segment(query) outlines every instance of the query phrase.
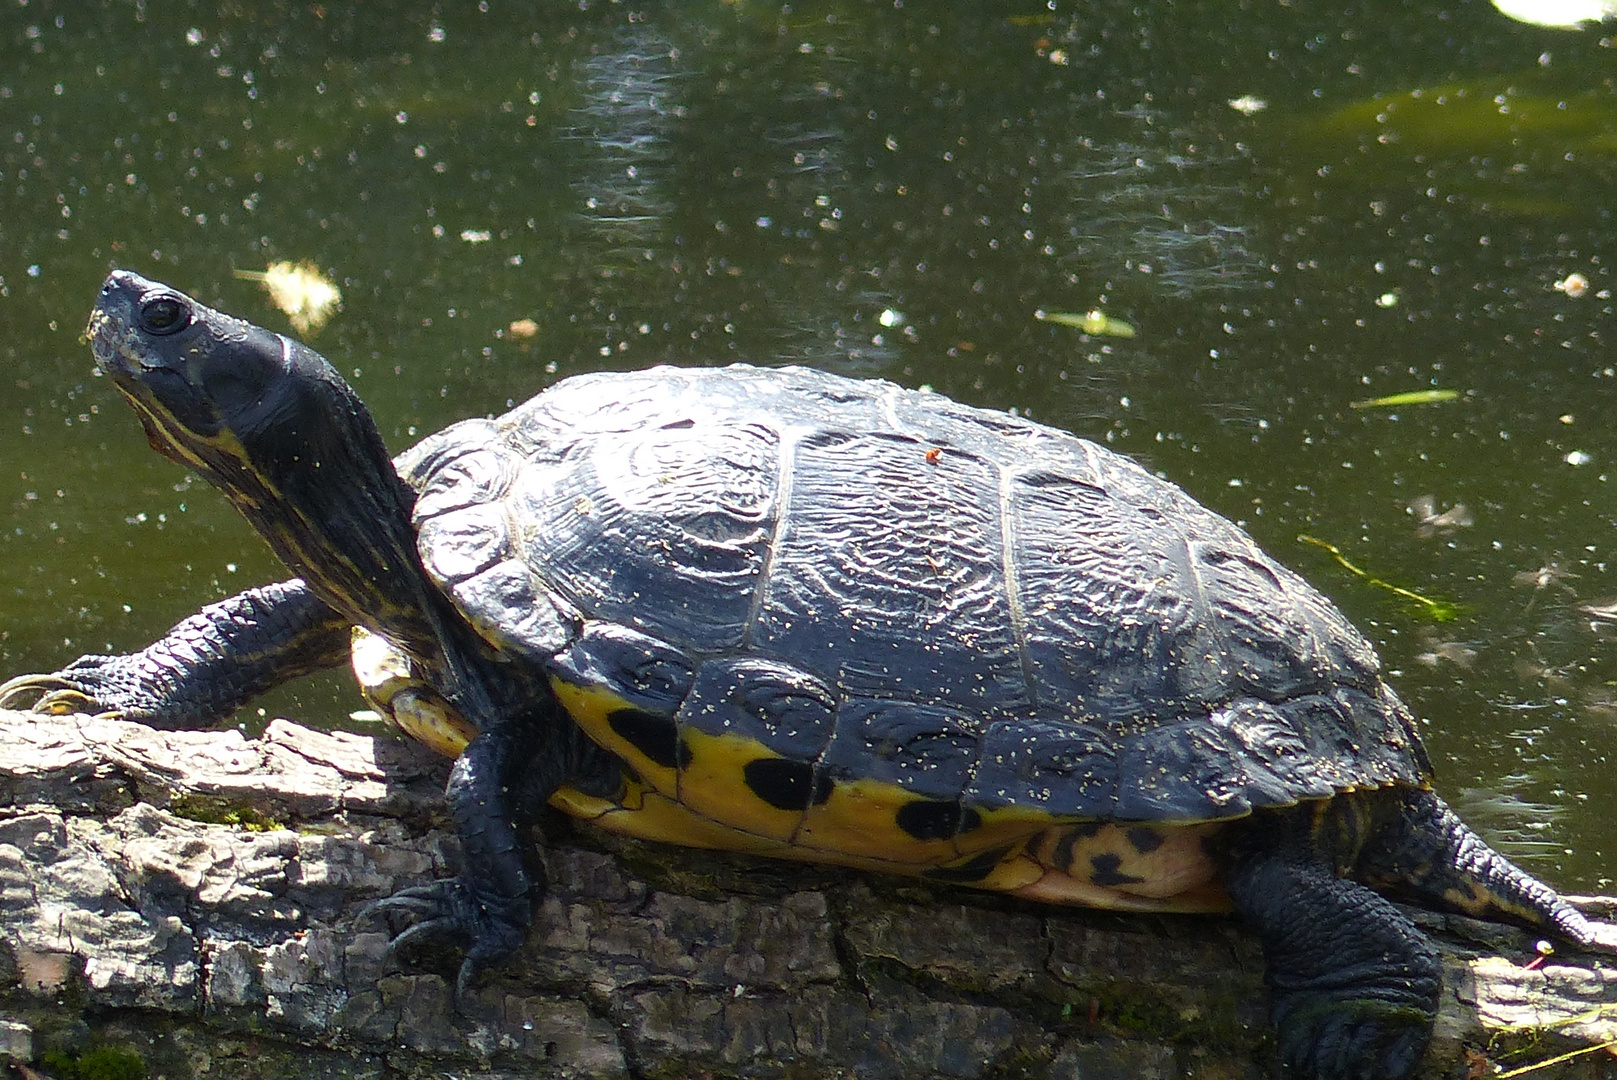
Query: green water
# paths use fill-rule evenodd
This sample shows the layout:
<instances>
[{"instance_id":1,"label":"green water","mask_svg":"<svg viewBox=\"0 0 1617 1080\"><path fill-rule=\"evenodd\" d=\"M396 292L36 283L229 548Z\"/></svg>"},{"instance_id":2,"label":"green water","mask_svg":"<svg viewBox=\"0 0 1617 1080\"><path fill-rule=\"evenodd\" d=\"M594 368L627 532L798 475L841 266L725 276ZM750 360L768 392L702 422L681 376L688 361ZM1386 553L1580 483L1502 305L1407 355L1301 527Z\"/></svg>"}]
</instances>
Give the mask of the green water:
<instances>
[{"instance_id":1,"label":"green water","mask_svg":"<svg viewBox=\"0 0 1617 1080\"><path fill-rule=\"evenodd\" d=\"M1606 345L1617 122L1611 47L1598 31L1559 33L1512 25L1483 3L1434 5L807 3L550 4L358 5L56 4L34 0L0 15L0 457L0 670L51 670L82 652L134 649L204 602L283 575L219 496L146 448L136 423L93 369L79 333L105 270L126 265L279 330L287 327L259 287L232 272L309 259L342 286L344 308L313 341L365 395L395 449L455 418L500 411L569 373L661 363L796 362L917 384L1066 427L1133 454L1234 519L1330 595L1377 641L1400 689L1424 718L1441 790L1492 840L1567 890L1610 889L1616 666L1612 627L1582 609L1617 596L1610 469L1617 460L1617 381ZM339 722L360 702L336 676L280 691L264 708L311 722ZM1098 308L1137 327L1135 338L1095 337L1032 316ZM1345 568L1300 533L1332 543L1370 576L1457 607L1449 623ZM1364 399L1436 387L1461 392L1449 403L1355 410ZM1411 503L1468 508L1472 525L1422 530ZM1554 287L1575 272L1589 282L1582 297Z\"/></svg>"}]
</instances>

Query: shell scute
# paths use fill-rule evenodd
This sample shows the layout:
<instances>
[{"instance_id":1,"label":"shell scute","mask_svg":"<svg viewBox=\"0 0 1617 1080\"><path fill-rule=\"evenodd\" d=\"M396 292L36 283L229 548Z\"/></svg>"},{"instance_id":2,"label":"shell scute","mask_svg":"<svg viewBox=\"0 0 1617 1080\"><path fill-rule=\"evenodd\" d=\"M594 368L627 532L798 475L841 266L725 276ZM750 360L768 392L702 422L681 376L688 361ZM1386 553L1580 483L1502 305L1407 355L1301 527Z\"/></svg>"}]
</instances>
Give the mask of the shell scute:
<instances>
[{"instance_id":1,"label":"shell scute","mask_svg":"<svg viewBox=\"0 0 1617 1080\"><path fill-rule=\"evenodd\" d=\"M980 761L964 796L968 805L990 809L1021 808L1038 811L1042 816L1081 819L1107 818L1114 812L1119 777L1117 739L1098 727L1052 720L1014 719L991 724L983 736Z\"/></svg>"},{"instance_id":2,"label":"shell scute","mask_svg":"<svg viewBox=\"0 0 1617 1080\"><path fill-rule=\"evenodd\" d=\"M862 778L899 788L916 796L955 803L965 789L977 760L984 724L968 714L942 707L895 700L857 699L845 703L837 715L835 732L819 764L835 778Z\"/></svg>"},{"instance_id":3,"label":"shell scute","mask_svg":"<svg viewBox=\"0 0 1617 1080\"><path fill-rule=\"evenodd\" d=\"M682 651L658 639L617 624L595 621L586 624L568 647L554 656L550 663L552 677L582 688L598 688L607 692L624 706L671 717L683 702L695 677L695 663Z\"/></svg>"},{"instance_id":4,"label":"shell scute","mask_svg":"<svg viewBox=\"0 0 1617 1080\"><path fill-rule=\"evenodd\" d=\"M833 734L835 699L829 688L809 674L785 664L743 657L711 661L701 667L677 717L684 754L678 784L679 800L699 814L760 835L787 840L797 831L806 810L827 797L828 774L819 772L817 762Z\"/></svg>"},{"instance_id":5,"label":"shell scute","mask_svg":"<svg viewBox=\"0 0 1617 1080\"><path fill-rule=\"evenodd\" d=\"M822 681L796 667L776 661L745 657L710 661L702 666L680 713L683 722L704 733L753 740L771 754L797 761L812 763L818 759L832 737L836 717L837 697Z\"/></svg>"},{"instance_id":6,"label":"shell scute","mask_svg":"<svg viewBox=\"0 0 1617 1080\"><path fill-rule=\"evenodd\" d=\"M498 503L473 503L424 520L418 526L418 546L424 567L441 586L448 588L489 568L506 557L510 549L505 507Z\"/></svg>"},{"instance_id":7,"label":"shell scute","mask_svg":"<svg viewBox=\"0 0 1617 1080\"><path fill-rule=\"evenodd\" d=\"M810 434L794 444L788 504L783 507L767 580L763 582L752 637L756 647L830 677L846 695L907 696L979 707L1027 696L1005 585L997 497L998 478L990 462L963 454L947 455L937 467L926 463L927 443L889 433L857 434L840 431Z\"/></svg>"},{"instance_id":8,"label":"shell scute","mask_svg":"<svg viewBox=\"0 0 1617 1080\"><path fill-rule=\"evenodd\" d=\"M576 614L559 609L554 596L535 583L525 563L515 559L506 559L475 575L454 584L450 589L454 599L478 633L497 648L525 656L533 661L546 662L569 643L576 634Z\"/></svg>"},{"instance_id":9,"label":"shell scute","mask_svg":"<svg viewBox=\"0 0 1617 1080\"><path fill-rule=\"evenodd\" d=\"M495 428L489 421L475 420L455 425L414 449L397 465L403 478L418 490L414 513L417 523L442 513L479 503L492 503L503 497L513 477L523 466L524 460L494 439Z\"/></svg>"},{"instance_id":10,"label":"shell scute","mask_svg":"<svg viewBox=\"0 0 1617 1080\"><path fill-rule=\"evenodd\" d=\"M587 445L554 466L530 470L515 486L510 497L514 516L523 523L523 555L536 572L572 603L597 618L634 626L666 640L711 650L737 646L743 637L770 539L776 481L773 432L757 427L710 430L700 425L679 425L623 434L609 441Z\"/></svg>"}]
</instances>

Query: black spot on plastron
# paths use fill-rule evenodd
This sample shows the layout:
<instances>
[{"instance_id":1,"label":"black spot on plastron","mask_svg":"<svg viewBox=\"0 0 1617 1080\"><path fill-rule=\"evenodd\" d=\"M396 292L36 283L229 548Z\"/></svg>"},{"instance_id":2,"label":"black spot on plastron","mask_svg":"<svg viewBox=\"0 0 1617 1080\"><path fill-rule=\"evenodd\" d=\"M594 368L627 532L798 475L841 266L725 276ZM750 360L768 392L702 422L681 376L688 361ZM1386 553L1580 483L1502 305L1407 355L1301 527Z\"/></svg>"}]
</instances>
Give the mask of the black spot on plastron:
<instances>
[{"instance_id":1,"label":"black spot on plastron","mask_svg":"<svg viewBox=\"0 0 1617 1080\"><path fill-rule=\"evenodd\" d=\"M829 795L829 777L821 777L816 781L812 764L779 758L759 758L746 764L743 769L743 782L758 798L776 809L791 811L805 810L812 804L824 802Z\"/></svg>"},{"instance_id":2,"label":"black spot on plastron","mask_svg":"<svg viewBox=\"0 0 1617 1080\"><path fill-rule=\"evenodd\" d=\"M935 867L924 871L923 876L932 880L966 884L980 881L993 871L1010 852L1013 845L1007 845L983 853L963 863L948 867Z\"/></svg>"},{"instance_id":3,"label":"black spot on plastron","mask_svg":"<svg viewBox=\"0 0 1617 1080\"><path fill-rule=\"evenodd\" d=\"M1126 836L1130 843L1139 854L1147 854L1159 848L1164 842L1162 835L1156 830L1147 826L1136 826L1127 830Z\"/></svg>"},{"instance_id":4,"label":"black spot on plastron","mask_svg":"<svg viewBox=\"0 0 1617 1080\"><path fill-rule=\"evenodd\" d=\"M1070 872L1073 855L1073 849L1076 842L1080 837L1080 829L1070 829L1064 833L1052 852L1051 860L1054 868L1064 873Z\"/></svg>"},{"instance_id":5,"label":"black spot on plastron","mask_svg":"<svg viewBox=\"0 0 1617 1080\"><path fill-rule=\"evenodd\" d=\"M672 717L635 709L618 709L609 714L607 718L609 728L655 764L668 768L679 768L682 756L678 728Z\"/></svg>"},{"instance_id":6,"label":"black spot on plastron","mask_svg":"<svg viewBox=\"0 0 1617 1080\"><path fill-rule=\"evenodd\" d=\"M1117 886L1142 882L1143 878L1120 873L1118 869L1121 863L1121 857L1115 854L1099 854L1091 857L1092 872L1089 879L1093 884L1105 886Z\"/></svg>"},{"instance_id":7,"label":"black spot on plastron","mask_svg":"<svg viewBox=\"0 0 1617 1080\"><path fill-rule=\"evenodd\" d=\"M895 821L901 830L918 840L951 839L963 832L968 832L981 826L981 817L975 810L962 808L957 803L922 799L907 803L896 812Z\"/></svg>"},{"instance_id":8,"label":"black spot on plastron","mask_svg":"<svg viewBox=\"0 0 1617 1080\"><path fill-rule=\"evenodd\" d=\"M1103 829L1104 823L1096 821L1079 825L1065 832L1052 852L1052 865L1063 873L1070 873L1073 860L1073 849L1078 841L1093 838Z\"/></svg>"}]
</instances>

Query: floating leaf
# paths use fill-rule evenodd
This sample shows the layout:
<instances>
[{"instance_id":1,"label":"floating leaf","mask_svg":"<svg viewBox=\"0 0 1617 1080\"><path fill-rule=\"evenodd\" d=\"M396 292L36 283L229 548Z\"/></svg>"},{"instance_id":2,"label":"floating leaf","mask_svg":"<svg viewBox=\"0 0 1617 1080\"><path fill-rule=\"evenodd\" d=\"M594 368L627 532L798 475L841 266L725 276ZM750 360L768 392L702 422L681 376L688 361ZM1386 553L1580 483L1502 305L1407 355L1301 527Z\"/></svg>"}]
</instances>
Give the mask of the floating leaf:
<instances>
[{"instance_id":1,"label":"floating leaf","mask_svg":"<svg viewBox=\"0 0 1617 1080\"><path fill-rule=\"evenodd\" d=\"M310 262L295 264L283 261L271 264L265 271L234 270L235 278L260 282L269 294L272 304L284 313L297 331L305 336L316 333L329 319L341 302L341 291Z\"/></svg>"},{"instance_id":2,"label":"floating leaf","mask_svg":"<svg viewBox=\"0 0 1617 1080\"><path fill-rule=\"evenodd\" d=\"M1088 334L1131 338L1135 336L1136 330L1131 324L1109 316L1098 310L1092 310L1086 313L1048 312L1041 309L1034 312L1034 319L1041 321L1046 321L1079 329Z\"/></svg>"},{"instance_id":3,"label":"floating leaf","mask_svg":"<svg viewBox=\"0 0 1617 1080\"><path fill-rule=\"evenodd\" d=\"M1298 540L1324 549L1332 555L1341 566L1370 584L1385 589L1417 604L1435 621L1444 622L1454 620L1460 613L1458 606L1445 601L1435 600L1375 577L1350 562L1335 545L1305 534L1299 535Z\"/></svg>"},{"instance_id":4,"label":"floating leaf","mask_svg":"<svg viewBox=\"0 0 1617 1080\"><path fill-rule=\"evenodd\" d=\"M1397 394L1350 403L1351 408L1394 407L1439 403L1456 400L1461 396L1460 391L1449 389L1432 389Z\"/></svg>"}]
</instances>

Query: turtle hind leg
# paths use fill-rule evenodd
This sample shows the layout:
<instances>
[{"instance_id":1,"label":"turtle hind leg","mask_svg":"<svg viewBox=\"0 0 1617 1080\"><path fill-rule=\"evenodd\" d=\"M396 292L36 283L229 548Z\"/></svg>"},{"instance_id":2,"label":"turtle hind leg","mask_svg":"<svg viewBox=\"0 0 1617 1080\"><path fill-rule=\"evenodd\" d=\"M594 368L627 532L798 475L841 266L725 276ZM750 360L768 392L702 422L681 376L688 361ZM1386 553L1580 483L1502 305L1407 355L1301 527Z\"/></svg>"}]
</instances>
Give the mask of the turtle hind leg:
<instances>
[{"instance_id":1,"label":"turtle hind leg","mask_svg":"<svg viewBox=\"0 0 1617 1080\"><path fill-rule=\"evenodd\" d=\"M1390 903L1358 883L1337 876L1330 853L1316 852L1310 810L1301 809L1264 815L1232 829L1233 838L1223 854L1225 888L1237 912L1258 935L1263 945L1280 1057L1295 1074L1315 1080L1401 1080L1413 1071L1429 1042L1442 986L1440 963L1434 949L1421 932Z\"/></svg>"},{"instance_id":2,"label":"turtle hind leg","mask_svg":"<svg viewBox=\"0 0 1617 1080\"><path fill-rule=\"evenodd\" d=\"M1365 849L1354 876L1376 887L1478 917L1504 917L1546 929L1583 947L1612 951L1598 936L1596 927L1551 889L1510 862L1473 833L1441 799L1427 790L1400 791L1401 812L1389 818Z\"/></svg>"}]
</instances>

